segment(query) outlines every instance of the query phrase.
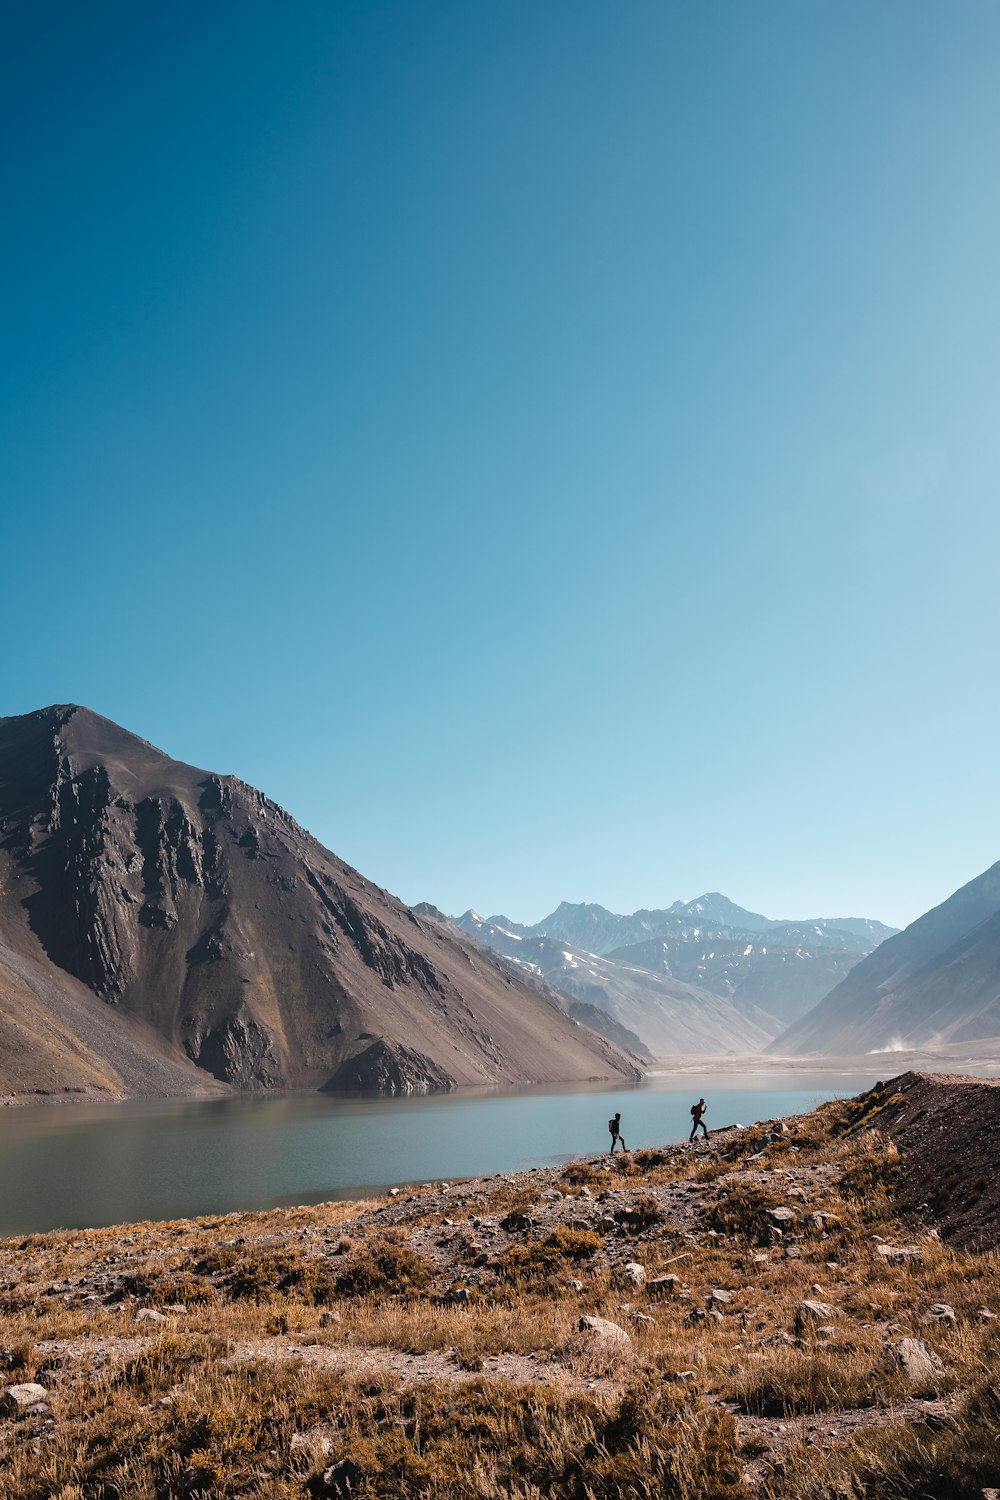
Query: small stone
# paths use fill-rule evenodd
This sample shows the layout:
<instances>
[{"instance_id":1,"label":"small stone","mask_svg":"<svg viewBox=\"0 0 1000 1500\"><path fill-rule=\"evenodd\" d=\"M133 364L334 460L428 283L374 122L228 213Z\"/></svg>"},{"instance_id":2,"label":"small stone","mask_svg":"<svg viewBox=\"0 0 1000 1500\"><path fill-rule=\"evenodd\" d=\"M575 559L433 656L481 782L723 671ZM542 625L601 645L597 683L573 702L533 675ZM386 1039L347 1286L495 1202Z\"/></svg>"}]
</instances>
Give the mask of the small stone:
<instances>
[{"instance_id":1,"label":"small stone","mask_svg":"<svg viewBox=\"0 0 1000 1500\"><path fill-rule=\"evenodd\" d=\"M143 1322L157 1324L161 1324L169 1322L169 1320L165 1313L153 1308L141 1308L135 1312L134 1322Z\"/></svg>"},{"instance_id":2,"label":"small stone","mask_svg":"<svg viewBox=\"0 0 1000 1500\"><path fill-rule=\"evenodd\" d=\"M985 1306L981 1306L976 1311L976 1315L977 1321L984 1323L996 1321L998 1315Z\"/></svg>"},{"instance_id":3,"label":"small stone","mask_svg":"<svg viewBox=\"0 0 1000 1500\"><path fill-rule=\"evenodd\" d=\"M561 1201L564 1195L561 1191L555 1188L550 1188L541 1192L540 1197L542 1200L555 1201Z\"/></svg>"},{"instance_id":4,"label":"small stone","mask_svg":"<svg viewBox=\"0 0 1000 1500\"><path fill-rule=\"evenodd\" d=\"M954 1308L948 1304L937 1303L930 1306L925 1317L925 1321L940 1323L950 1326L954 1326L957 1320Z\"/></svg>"},{"instance_id":5,"label":"small stone","mask_svg":"<svg viewBox=\"0 0 1000 1500\"><path fill-rule=\"evenodd\" d=\"M632 1286L642 1286L646 1281L646 1270L642 1264L631 1260L623 1266L621 1274L623 1280Z\"/></svg>"},{"instance_id":6,"label":"small stone","mask_svg":"<svg viewBox=\"0 0 1000 1500\"><path fill-rule=\"evenodd\" d=\"M876 1253L891 1264L902 1264L909 1262L919 1263L923 1260L921 1248L917 1245L897 1246L883 1242L875 1245Z\"/></svg>"},{"instance_id":7,"label":"small stone","mask_svg":"<svg viewBox=\"0 0 1000 1500\"><path fill-rule=\"evenodd\" d=\"M696 1379L696 1372L692 1370L682 1370L684 1371L670 1372L663 1374L663 1380L669 1382L675 1382L679 1383L691 1381Z\"/></svg>"},{"instance_id":8,"label":"small stone","mask_svg":"<svg viewBox=\"0 0 1000 1500\"><path fill-rule=\"evenodd\" d=\"M322 1312L319 1322L321 1328L336 1324L340 1324L342 1320L340 1310L335 1309L327 1309Z\"/></svg>"},{"instance_id":9,"label":"small stone","mask_svg":"<svg viewBox=\"0 0 1000 1500\"><path fill-rule=\"evenodd\" d=\"M400 1190L398 1187L394 1187L389 1190L388 1195L394 1198L400 1194Z\"/></svg>"},{"instance_id":10,"label":"small stone","mask_svg":"<svg viewBox=\"0 0 1000 1500\"><path fill-rule=\"evenodd\" d=\"M571 1278L568 1283L570 1289L576 1292L582 1292L584 1288L584 1282L578 1278Z\"/></svg>"},{"instance_id":11,"label":"small stone","mask_svg":"<svg viewBox=\"0 0 1000 1500\"><path fill-rule=\"evenodd\" d=\"M766 1217L774 1224L783 1229L795 1221L796 1215L794 1210L785 1205L766 1210Z\"/></svg>"},{"instance_id":12,"label":"small stone","mask_svg":"<svg viewBox=\"0 0 1000 1500\"><path fill-rule=\"evenodd\" d=\"M329 1438L323 1434L293 1433L290 1442L290 1453L318 1454L324 1457L329 1455L332 1445Z\"/></svg>"},{"instance_id":13,"label":"small stone","mask_svg":"<svg viewBox=\"0 0 1000 1500\"><path fill-rule=\"evenodd\" d=\"M707 1302L709 1306L721 1306L731 1304L734 1300L733 1294L727 1290L716 1288L709 1292Z\"/></svg>"},{"instance_id":14,"label":"small stone","mask_svg":"<svg viewBox=\"0 0 1000 1500\"><path fill-rule=\"evenodd\" d=\"M589 1199L593 1197L593 1194L591 1190L588 1186L584 1185L579 1189L579 1197Z\"/></svg>"},{"instance_id":15,"label":"small stone","mask_svg":"<svg viewBox=\"0 0 1000 1500\"><path fill-rule=\"evenodd\" d=\"M0 1414L16 1417L37 1414L48 1410L44 1400L48 1394L45 1387L35 1381L9 1385L0 1391Z\"/></svg>"}]
</instances>

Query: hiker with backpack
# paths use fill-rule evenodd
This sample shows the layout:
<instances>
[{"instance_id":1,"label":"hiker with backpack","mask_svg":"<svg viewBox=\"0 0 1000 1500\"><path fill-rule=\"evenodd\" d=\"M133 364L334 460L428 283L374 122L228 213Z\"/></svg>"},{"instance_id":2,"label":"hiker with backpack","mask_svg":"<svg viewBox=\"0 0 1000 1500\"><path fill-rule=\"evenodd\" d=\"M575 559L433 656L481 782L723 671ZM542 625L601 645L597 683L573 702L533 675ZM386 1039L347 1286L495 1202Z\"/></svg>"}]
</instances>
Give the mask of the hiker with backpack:
<instances>
[{"instance_id":1,"label":"hiker with backpack","mask_svg":"<svg viewBox=\"0 0 1000 1500\"><path fill-rule=\"evenodd\" d=\"M627 1147L620 1133L620 1123L621 1117L620 1112L616 1112L613 1118L608 1121L608 1128L611 1135L611 1141L610 1154L613 1154L616 1143L620 1141L623 1151L627 1151Z\"/></svg>"},{"instance_id":2,"label":"hiker with backpack","mask_svg":"<svg viewBox=\"0 0 1000 1500\"><path fill-rule=\"evenodd\" d=\"M707 1109L703 1096L697 1103L692 1105L690 1111L693 1123L688 1143L694 1143L696 1136L696 1132L700 1126L706 1141L708 1137L708 1132L703 1119Z\"/></svg>"}]
</instances>

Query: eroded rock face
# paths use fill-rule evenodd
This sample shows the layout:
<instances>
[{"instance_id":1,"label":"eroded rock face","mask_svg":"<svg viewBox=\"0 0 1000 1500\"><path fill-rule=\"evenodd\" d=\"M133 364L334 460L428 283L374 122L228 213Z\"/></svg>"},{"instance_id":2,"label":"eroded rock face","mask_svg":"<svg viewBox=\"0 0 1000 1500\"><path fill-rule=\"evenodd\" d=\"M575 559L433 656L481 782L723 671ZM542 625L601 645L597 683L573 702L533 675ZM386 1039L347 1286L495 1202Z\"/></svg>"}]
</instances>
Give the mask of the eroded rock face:
<instances>
[{"instance_id":1,"label":"eroded rock face","mask_svg":"<svg viewBox=\"0 0 1000 1500\"><path fill-rule=\"evenodd\" d=\"M234 1088L343 1087L407 1093L465 1083L503 1083L637 1075L634 1064L610 1043L579 1026L437 923L423 920L327 851L276 804L245 782L184 765L89 711L66 706L0 722L0 939L80 981L101 999L157 1032L168 1048Z\"/></svg>"}]
</instances>

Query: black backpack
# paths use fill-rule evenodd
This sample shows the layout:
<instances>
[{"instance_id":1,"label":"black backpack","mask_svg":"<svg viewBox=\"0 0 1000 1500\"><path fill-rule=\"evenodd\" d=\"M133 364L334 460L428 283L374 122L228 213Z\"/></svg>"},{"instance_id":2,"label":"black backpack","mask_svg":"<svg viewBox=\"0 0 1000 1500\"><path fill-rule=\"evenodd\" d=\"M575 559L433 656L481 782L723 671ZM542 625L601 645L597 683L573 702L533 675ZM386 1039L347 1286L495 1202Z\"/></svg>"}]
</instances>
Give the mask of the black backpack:
<instances>
[{"instance_id":1,"label":"black backpack","mask_svg":"<svg viewBox=\"0 0 1000 1500\"><path fill-rule=\"evenodd\" d=\"M695 1104L691 1106L690 1113L692 1117L697 1116L699 1112L699 1106Z\"/></svg>"},{"instance_id":2,"label":"black backpack","mask_svg":"<svg viewBox=\"0 0 1000 1500\"><path fill-rule=\"evenodd\" d=\"M611 1119L608 1123L609 1132L613 1135L617 1135L619 1131L619 1122L615 1119Z\"/></svg>"}]
</instances>

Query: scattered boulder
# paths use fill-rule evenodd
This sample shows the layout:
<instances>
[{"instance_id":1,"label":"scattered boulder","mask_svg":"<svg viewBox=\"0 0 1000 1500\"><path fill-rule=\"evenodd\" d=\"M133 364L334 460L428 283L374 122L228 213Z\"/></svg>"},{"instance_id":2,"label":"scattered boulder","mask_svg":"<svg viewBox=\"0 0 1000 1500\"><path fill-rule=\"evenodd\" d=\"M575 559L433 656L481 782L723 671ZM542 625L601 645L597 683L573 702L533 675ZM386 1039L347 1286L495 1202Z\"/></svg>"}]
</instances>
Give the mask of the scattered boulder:
<instances>
[{"instance_id":1,"label":"scattered boulder","mask_svg":"<svg viewBox=\"0 0 1000 1500\"><path fill-rule=\"evenodd\" d=\"M47 1392L44 1386L35 1382L26 1382L7 1386L0 1391L0 1414L14 1417L41 1414L47 1411L46 1400Z\"/></svg>"},{"instance_id":2,"label":"scattered boulder","mask_svg":"<svg viewBox=\"0 0 1000 1500\"><path fill-rule=\"evenodd\" d=\"M801 1334L822 1324L829 1324L839 1316L838 1309L831 1304L816 1300L807 1299L798 1304L795 1311L794 1325L797 1333Z\"/></svg>"},{"instance_id":3,"label":"scattered boulder","mask_svg":"<svg viewBox=\"0 0 1000 1500\"><path fill-rule=\"evenodd\" d=\"M715 1288L709 1292L707 1299L707 1303L709 1307L720 1307L733 1303L734 1299L733 1293L723 1289Z\"/></svg>"},{"instance_id":4,"label":"scattered boulder","mask_svg":"<svg viewBox=\"0 0 1000 1500\"><path fill-rule=\"evenodd\" d=\"M640 1286L646 1283L646 1269L640 1262L631 1261L622 1266L621 1276L624 1281L633 1286Z\"/></svg>"},{"instance_id":5,"label":"scattered boulder","mask_svg":"<svg viewBox=\"0 0 1000 1500\"><path fill-rule=\"evenodd\" d=\"M796 1212L788 1206L779 1206L766 1210L765 1216L770 1223L783 1230L790 1226L796 1220Z\"/></svg>"},{"instance_id":6,"label":"scattered boulder","mask_svg":"<svg viewBox=\"0 0 1000 1500\"><path fill-rule=\"evenodd\" d=\"M894 1358L908 1380L914 1383L923 1383L932 1380L943 1371L944 1367L939 1357L922 1339L905 1338L889 1346Z\"/></svg>"},{"instance_id":7,"label":"scattered boulder","mask_svg":"<svg viewBox=\"0 0 1000 1500\"><path fill-rule=\"evenodd\" d=\"M609 1349L631 1350L631 1339L628 1333L616 1323L600 1317L588 1315L579 1319L578 1328L580 1332L588 1335L596 1342Z\"/></svg>"},{"instance_id":8,"label":"scattered boulder","mask_svg":"<svg viewBox=\"0 0 1000 1500\"><path fill-rule=\"evenodd\" d=\"M134 1321L138 1323L143 1322L154 1324L162 1324L170 1321L166 1314L156 1309L150 1308L139 1308L135 1314Z\"/></svg>"},{"instance_id":9,"label":"scattered boulder","mask_svg":"<svg viewBox=\"0 0 1000 1500\"><path fill-rule=\"evenodd\" d=\"M876 1254L883 1258L890 1264L920 1263L923 1258L921 1249L918 1245L896 1246L882 1242L875 1245Z\"/></svg>"},{"instance_id":10,"label":"scattered boulder","mask_svg":"<svg viewBox=\"0 0 1000 1500\"><path fill-rule=\"evenodd\" d=\"M924 1321L933 1322L950 1326L954 1326L957 1320L954 1308L948 1304L942 1303L934 1303L928 1309Z\"/></svg>"},{"instance_id":11,"label":"scattered boulder","mask_svg":"<svg viewBox=\"0 0 1000 1500\"><path fill-rule=\"evenodd\" d=\"M655 1298L676 1296L680 1290L682 1285L680 1277L672 1272L652 1278L646 1282L648 1295Z\"/></svg>"}]
</instances>

